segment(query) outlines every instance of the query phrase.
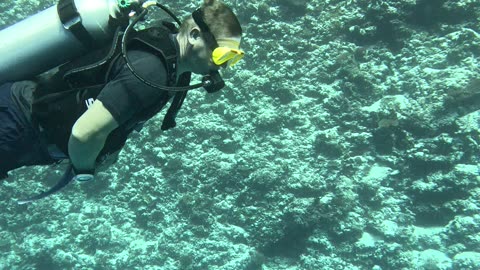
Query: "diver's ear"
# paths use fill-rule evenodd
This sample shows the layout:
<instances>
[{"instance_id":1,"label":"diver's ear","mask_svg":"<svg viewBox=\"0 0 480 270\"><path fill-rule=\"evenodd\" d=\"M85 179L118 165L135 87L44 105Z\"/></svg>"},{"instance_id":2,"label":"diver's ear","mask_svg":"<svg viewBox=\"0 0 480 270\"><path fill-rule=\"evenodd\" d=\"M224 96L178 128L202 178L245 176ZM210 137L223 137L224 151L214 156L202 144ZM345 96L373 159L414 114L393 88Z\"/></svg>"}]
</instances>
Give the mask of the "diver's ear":
<instances>
[{"instance_id":1,"label":"diver's ear","mask_svg":"<svg viewBox=\"0 0 480 270\"><path fill-rule=\"evenodd\" d=\"M195 27L191 29L188 36L188 40L190 44L193 44L197 42L201 37L201 33L199 28Z\"/></svg>"}]
</instances>

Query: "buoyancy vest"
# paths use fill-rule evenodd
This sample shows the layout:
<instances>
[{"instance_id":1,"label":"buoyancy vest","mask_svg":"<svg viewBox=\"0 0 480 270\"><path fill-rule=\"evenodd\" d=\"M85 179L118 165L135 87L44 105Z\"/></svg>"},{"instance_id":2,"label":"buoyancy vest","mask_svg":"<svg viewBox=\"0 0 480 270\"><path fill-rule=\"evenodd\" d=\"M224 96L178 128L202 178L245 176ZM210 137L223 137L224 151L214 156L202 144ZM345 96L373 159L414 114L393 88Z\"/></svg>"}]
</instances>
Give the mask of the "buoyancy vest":
<instances>
[{"instance_id":1,"label":"buoyancy vest","mask_svg":"<svg viewBox=\"0 0 480 270\"><path fill-rule=\"evenodd\" d=\"M32 107L32 119L39 127L49 143L56 145L64 154L68 154L68 141L74 124L93 102L110 78L110 71L113 65L121 56L121 41L122 33L118 30L111 46L97 50L82 58L62 66L57 73L48 80L40 84L34 95ZM177 52L175 43L170 39L170 34L177 33L173 24L164 23L160 26L148 28L131 34L127 42L128 48L148 51L159 57L164 62L167 72L168 81L167 86L187 86L190 82L190 73L183 74L176 84L176 70ZM115 152L123 147L128 136L133 130L138 130L144 122L152 117L162 109L170 99L169 93L165 91L165 97L158 103L142 111L113 131L108 137L106 143L99 156ZM175 118L186 96L187 91L176 93L164 119L161 129L167 130L176 126Z\"/></svg>"}]
</instances>

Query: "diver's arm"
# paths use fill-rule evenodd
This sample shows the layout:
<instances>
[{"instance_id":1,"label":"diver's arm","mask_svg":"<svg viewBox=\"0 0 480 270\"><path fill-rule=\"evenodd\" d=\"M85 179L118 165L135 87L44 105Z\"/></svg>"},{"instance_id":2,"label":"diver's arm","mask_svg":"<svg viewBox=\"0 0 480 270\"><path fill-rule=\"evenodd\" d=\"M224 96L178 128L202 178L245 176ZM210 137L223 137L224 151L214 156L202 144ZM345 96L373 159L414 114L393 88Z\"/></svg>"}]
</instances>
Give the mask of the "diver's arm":
<instances>
[{"instance_id":1,"label":"diver's arm","mask_svg":"<svg viewBox=\"0 0 480 270\"><path fill-rule=\"evenodd\" d=\"M106 140L111 131L118 127L118 124L110 113L103 105L101 101L96 100L84 114L77 120L72 129L72 133L70 137L68 145L69 157L75 169L82 171L86 171L95 169L95 162L100 152L104 146Z\"/></svg>"}]
</instances>

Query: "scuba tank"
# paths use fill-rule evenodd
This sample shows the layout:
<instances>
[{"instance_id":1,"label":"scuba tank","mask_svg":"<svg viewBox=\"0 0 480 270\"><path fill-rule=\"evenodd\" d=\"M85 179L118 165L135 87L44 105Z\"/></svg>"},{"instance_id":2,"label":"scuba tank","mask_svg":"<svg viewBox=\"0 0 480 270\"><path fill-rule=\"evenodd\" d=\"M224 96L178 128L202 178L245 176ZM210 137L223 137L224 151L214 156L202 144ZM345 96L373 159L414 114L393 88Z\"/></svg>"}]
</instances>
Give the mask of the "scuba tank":
<instances>
[{"instance_id":1,"label":"scuba tank","mask_svg":"<svg viewBox=\"0 0 480 270\"><path fill-rule=\"evenodd\" d=\"M122 53L129 69L142 82L150 86L161 90L181 92L203 87L210 93L217 92L226 85L217 71L205 76L200 83L185 87L167 87L156 84L144 79L136 73L126 54L126 42L128 34L132 31L136 23L145 17L150 6L157 6L166 12L180 25L178 18L164 6L155 1L135 0L59 0L58 4L5 29L0 32L0 51L2 55L0 59L0 84L8 81L23 80L31 78L81 56L91 49L98 48L111 42L115 31L118 26L123 26L125 30L122 45ZM130 24L128 14L131 10L139 13Z\"/></svg>"},{"instance_id":2,"label":"scuba tank","mask_svg":"<svg viewBox=\"0 0 480 270\"><path fill-rule=\"evenodd\" d=\"M128 22L128 16L123 15L119 3L115 0L60 0L58 4L5 29L0 32L0 51L3 55L0 59L0 83L8 81L21 80L35 76L75 58L80 56L89 49L104 45L110 42L114 31L113 22L123 20Z\"/></svg>"}]
</instances>

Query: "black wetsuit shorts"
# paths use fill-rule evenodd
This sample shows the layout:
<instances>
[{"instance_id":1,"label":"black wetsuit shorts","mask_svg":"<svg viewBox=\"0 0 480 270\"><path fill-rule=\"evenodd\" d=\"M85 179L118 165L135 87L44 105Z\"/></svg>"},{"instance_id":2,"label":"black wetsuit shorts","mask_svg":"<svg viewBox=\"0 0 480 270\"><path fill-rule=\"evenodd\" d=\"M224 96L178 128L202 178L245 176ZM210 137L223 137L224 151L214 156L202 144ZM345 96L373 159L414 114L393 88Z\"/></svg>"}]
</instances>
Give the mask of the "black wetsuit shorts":
<instances>
[{"instance_id":1,"label":"black wetsuit shorts","mask_svg":"<svg viewBox=\"0 0 480 270\"><path fill-rule=\"evenodd\" d=\"M0 86L0 179L7 178L7 172L25 165L45 164L49 164L53 162L40 139L38 133L26 119L23 113L12 98L12 83L7 83Z\"/></svg>"}]
</instances>

